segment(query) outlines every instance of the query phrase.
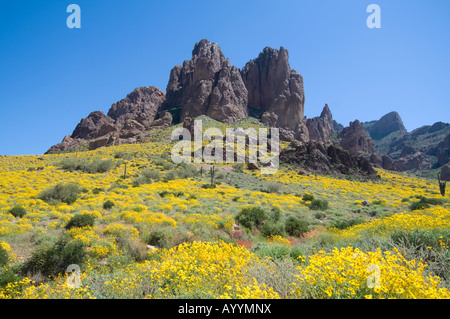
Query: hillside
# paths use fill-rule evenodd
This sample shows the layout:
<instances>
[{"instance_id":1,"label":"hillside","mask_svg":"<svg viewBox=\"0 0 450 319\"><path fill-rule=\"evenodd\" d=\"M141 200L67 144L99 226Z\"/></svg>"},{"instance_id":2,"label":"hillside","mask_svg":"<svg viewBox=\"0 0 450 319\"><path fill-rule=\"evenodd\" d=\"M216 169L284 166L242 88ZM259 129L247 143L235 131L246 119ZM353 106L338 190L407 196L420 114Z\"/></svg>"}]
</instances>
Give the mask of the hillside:
<instances>
[{"instance_id":1,"label":"hillside","mask_svg":"<svg viewBox=\"0 0 450 319\"><path fill-rule=\"evenodd\" d=\"M373 181L361 181L322 175L300 175L295 165L283 165L275 175L264 175L237 164L217 165L212 185L209 164L173 164L168 155L173 144L158 138L165 135L160 131L151 142L116 146L91 151L35 156L9 156L0 158L0 248L1 255L0 298L298 298L449 298L450 203L440 195L437 182L377 170L381 178ZM367 287L367 267L371 264L380 265L385 283L380 290ZM65 274L67 263L80 265L82 286L74 290L67 285Z\"/></svg>"},{"instance_id":2,"label":"hillside","mask_svg":"<svg viewBox=\"0 0 450 319\"><path fill-rule=\"evenodd\" d=\"M426 125L416 129L411 132L407 132L403 125L400 115L396 112L392 112L387 114L378 120L362 123L364 127L374 141L376 153L380 155L387 155L393 159L398 166L398 169L404 171L409 170L418 171L434 169L438 169L449 162L450 154L450 124L441 122L434 123L433 125ZM428 174L426 171L419 174Z\"/></svg>"}]
</instances>

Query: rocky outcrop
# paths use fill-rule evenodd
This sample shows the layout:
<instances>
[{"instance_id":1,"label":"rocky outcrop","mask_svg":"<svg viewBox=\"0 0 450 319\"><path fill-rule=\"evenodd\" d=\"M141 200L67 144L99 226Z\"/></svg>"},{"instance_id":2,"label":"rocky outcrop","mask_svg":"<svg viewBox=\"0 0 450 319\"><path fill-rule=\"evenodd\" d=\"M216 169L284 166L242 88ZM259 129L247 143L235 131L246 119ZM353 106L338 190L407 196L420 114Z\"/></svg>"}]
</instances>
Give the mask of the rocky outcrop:
<instances>
[{"instance_id":1,"label":"rocky outcrop","mask_svg":"<svg viewBox=\"0 0 450 319\"><path fill-rule=\"evenodd\" d=\"M288 51L282 47L278 50L267 47L259 54L258 58L248 62L241 71L242 78L248 93L248 107L261 115L266 112L275 113L278 117L276 126L294 131L298 131L304 117L304 105L305 97L302 76L290 67Z\"/></svg>"},{"instance_id":2,"label":"rocky outcrop","mask_svg":"<svg viewBox=\"0 0 450 319\"><path fill-rule=\"evenodd\" d=\"M63 138L62 142L51 147L50 148L46 153L46 154L53 153L59 153L67 151L73 151L82 150L86 143L86 140L77 138L72 138L72 137L68 135Z\"/></svg>"},{"instance_id":3,"label":"rocky outcrop","mask_svg":"<svg viewBox=\"0 0 450 319\"><path fill-rule=\"evenodd\" d=\"M450 159L450 134L448 134L443 141L438 144L436 148L435 154L437 158L437 165L438 167L446 164L449 163Z\"/></svg>"},{"instance_id":4,"label":"rocky outcrop","mask_svg":"<svg viewBox=\"0 0 450 319\"><path fill-rule=\"evenodd\" d=\"M286 148L281 151L280 157L280 161L291 164L297 164L303 175L305 171L322 174L330 174L328 173L351 175L375 178L378 175L369 162L364 158L360 156L354 156L347 151L333 145L326 147L321 143L312 141L305 143L295 141Z\"/></svg>"},{"instance_id":5,"label":"rocky outcrop","mask_svg":"<svg viewBox=\"0 0 450 319\"><path fill-rule=\"evenodd\" d=\"M334 125L332 115L330 110L327 104L326 104L320 116L306 120L306 124L309 134L309 140L314 141L325 143L330 140L331 136L334 132Z\"/></svg>"},{"instance_id":6,"label":"rocky outcrop","mask_svg":"<svg viewBox=\"0 0 450 319\"><path fill-rule=\"evenodd\" d=\"M381 117L378 121L366 123L363 124L371 137L375 140L379 140L393 132L397 132L406 133L406 129L399 114L396 112L391 112Z\"/></svg>"},{"instance_id":7,"label":"rocky outcrop","mask_svg":"<svg viewBox=\"0 0 450 319\"><path fill-rule=\"evenodd\" d=\"M432 166L428 160L425 154L419 151L418 151L411 152L405 152L405 154L395 161L395 165L402 171L405 171L414 169L419 170L430 169Z\"/></svg>"},{"instance_id":8,"label":"rocky outcrop","mask_svg":"<svg viewBox=\"0 0 450 319\"><path fill-rule=\"evenodd\" d=\"M81 139L88 140L97 137L103 125L107 125L114 126L114 120L107 116L101 111L95 111L90 113L88 117L81 120L79 124L76 127L71 136L71 138L76 139Z\"/></svg>"},{"instance_id":9,"label":"rocky outcrop","mask_svg":"<svg viewBox=\"0 0 450 319\"><path fill-rule=\"evenodd\" d=\"M450 181L450 167L448 165L444 165L441 169L440 174L440 180L443 181Z\"/></svg>"},{"instance_id":10,"label":"rocky outcrop","mask_svg":"<svg viewBox=\"0 0 450 319\"><path fill-rule=\"evenodd\" d=\"M361 153L366 154L370 154L375 152L375 144L359 121L355 120L354 122L350 122L350 125L342 130L339 135L340 139L339 145L346 150L348 150L352 155L356 155Z\"/></svg>"},{"instance_id":11,"label":"rocky outcrop","mask_svg":"<svg viewBox=\"0 0 450 319\"><path fill-rule=\"evenodd\" d=\"M242 80L239 69L231 64L228 58L226 59L220 48L216 43L212 43L204 39L196 44L192 52L192 59L188 61L184 61L183 66L176 66L171 70L169 82L166 89L167 95L167 99L162 109L167 110L172 108L181 107L180 121L184 121L184 118L189 117L194 118L201 115L206 115L216 120L226 123L234 122L248 116L247 108L248 96L247 90Z\"/></svg>"},{"instance_id":12,"label":"rocky outcrop","mask_svg":"<svg viewBox=\"0 0 450 319\"><path fill-rule=\"evenodd\" d=\"M165 99L165 93L156 87L150 86L152 87L141 87L137 88L132 92L128 94L126 98L119 101L113 104L108 112L108 116L113 119L118 127L122 128L128 125L127 121L135 121L141 124L145 128L149 127L153 122Z\"/></svg>"}]
</instances>

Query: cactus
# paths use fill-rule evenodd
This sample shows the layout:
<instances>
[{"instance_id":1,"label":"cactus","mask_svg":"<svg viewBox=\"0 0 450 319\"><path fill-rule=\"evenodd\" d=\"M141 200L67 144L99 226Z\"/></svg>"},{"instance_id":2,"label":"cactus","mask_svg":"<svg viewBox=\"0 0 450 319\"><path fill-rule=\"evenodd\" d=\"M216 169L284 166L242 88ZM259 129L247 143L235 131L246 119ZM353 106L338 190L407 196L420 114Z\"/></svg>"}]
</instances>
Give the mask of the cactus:
<instances>
[{"instance_id":1,"label":"cactus","mask_svg":"<svg viewBox=\"0 0 450 319\"><path fill-rule=\"evenodd\" d=\"M446 181L441 181L440 178L440 174L438 174L438 181L441 195L444 196L445 196L445 193Z\"/></svg>"}]
</instances>

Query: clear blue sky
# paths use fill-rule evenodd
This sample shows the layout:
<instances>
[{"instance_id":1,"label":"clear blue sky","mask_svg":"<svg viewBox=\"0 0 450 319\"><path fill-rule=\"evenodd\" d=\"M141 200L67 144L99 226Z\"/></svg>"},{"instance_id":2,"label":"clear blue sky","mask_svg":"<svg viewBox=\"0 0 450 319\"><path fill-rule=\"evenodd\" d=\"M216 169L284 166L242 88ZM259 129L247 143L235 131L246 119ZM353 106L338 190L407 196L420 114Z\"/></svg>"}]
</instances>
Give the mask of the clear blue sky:
<instances>
[{"instance_id":1,"label":"clear blue sky","mask_svg":"<svg viewBox=\"0 0 450 319\"><path fill-rule=\"evenodd\" d=\"M94 110L108 111L111 104L123 98L136 87L153 85L165 90L171 68L190 58L194 44L203 38L219 44L226 57L230 57L231 63L241 68L267 46L278 48L283 45L289 51L291 67L303 75L306 95L305 116L312 117L319 115L325 103L328 103L335 119L345 125L357 118L361 121L374 120L391 111L399 112L408 130L439 121L449 122L450 90L450 1L446 0L313 0L305 1L301 0L161 1L139 0L116 1L86 0L52 0L40 1L0 0L0 154L42 154L52 145L60 142L65 135L70 135L80 120ZM66 27L67 7L71 2L81 6L81 29L70 29ZM381 29L368 29L366 8L371 2L381 6Z\"/></svg>"}]
</instances>

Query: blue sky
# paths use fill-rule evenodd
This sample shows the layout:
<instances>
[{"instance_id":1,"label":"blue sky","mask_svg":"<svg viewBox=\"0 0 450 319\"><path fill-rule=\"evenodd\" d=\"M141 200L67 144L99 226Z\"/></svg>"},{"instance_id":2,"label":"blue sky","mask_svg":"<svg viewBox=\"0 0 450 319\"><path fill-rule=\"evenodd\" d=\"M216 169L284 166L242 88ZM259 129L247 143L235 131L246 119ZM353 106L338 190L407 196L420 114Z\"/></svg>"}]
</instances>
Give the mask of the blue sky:
<instances>
[{"instance_id":1,"label":"blue sky","mask_svg":"<svg viewBox=\"0 0 450 319\"><path fill-rule=\"evenodd\" d=\"M319 115L325 103L329 105L335 119L345 125L354 120L367 121L379 118L390 111L399 111L408 130L439 121L449 122L450 80L450 0L370 0L316 0L302 1L298 0L165 1L133 0L122 1L62 0L32 1L0 0L0 154L42 154L52 145L60 142L65 135L70 135L80 120L94 110L108 111L111 104L123 98L136 87L153 85L165 91L171 67L190 58L194 44L203 38L219 44L226 57L230 57L231 63L241 68L267 46L278 48L283 45L289 51L291 67L303 75L306 95L305 116L312 117ZM70 29L66 27L67 7L71 2L81 6L81 29ZM381 29L368 29L366 7L373 2L381 7Z\"/></svg>"}]
</instances>

